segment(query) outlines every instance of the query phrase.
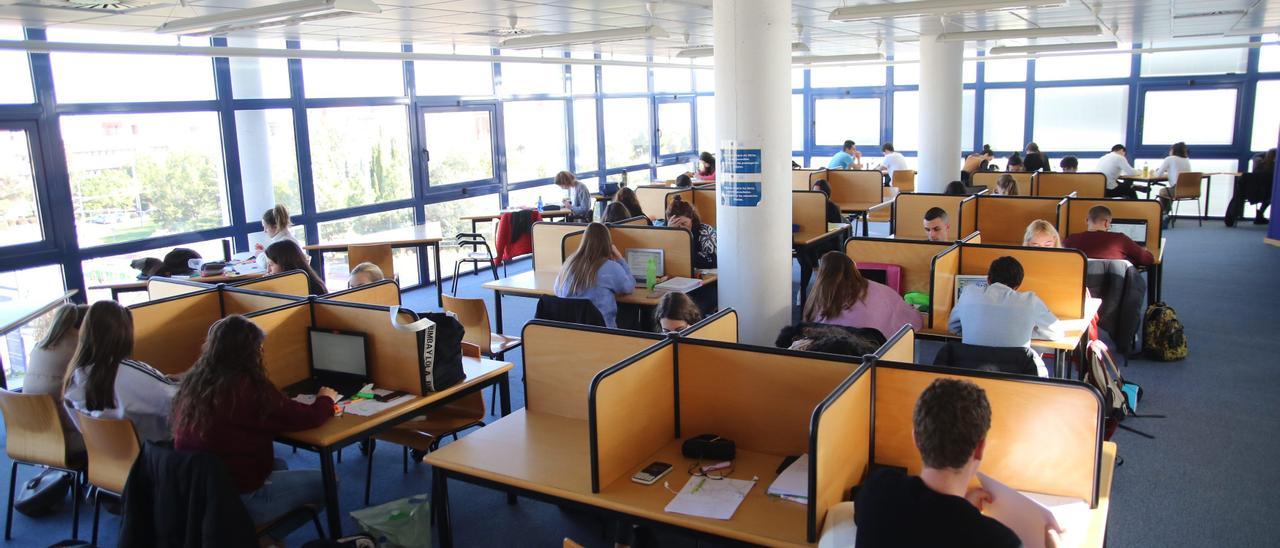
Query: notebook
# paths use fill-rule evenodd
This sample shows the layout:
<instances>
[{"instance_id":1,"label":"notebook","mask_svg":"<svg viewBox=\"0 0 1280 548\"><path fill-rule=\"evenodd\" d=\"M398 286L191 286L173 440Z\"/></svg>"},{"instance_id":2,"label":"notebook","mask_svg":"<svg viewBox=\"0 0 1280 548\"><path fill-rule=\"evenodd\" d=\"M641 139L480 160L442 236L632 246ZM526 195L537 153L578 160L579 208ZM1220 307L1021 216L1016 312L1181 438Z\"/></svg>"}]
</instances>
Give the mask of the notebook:
<instances>
[{"instance_id":1,"label":"notebook","mask_svg":"<svg viewBox=\"0 0 1280 548\"><path fill-rule=\"evenodd\" d=\"M765 493L771 496L783 497L798 502L808 501L808 481L809 459L808 455L804 454L791 463L772 483Z\"/></svg>"},{"instance_id":2,"label":"notebook","mask_svg":"<svg viewBox=\"0 0 1280 548\"><path fill-rule=\"evenodd\" d=\"M664 509L667 512L723 520L730 520L738 507L755 484L755 480L742 480L729 478L719 479L711 479L701 476L691 476L680 491Z\"/></svg>"}]
</instances>

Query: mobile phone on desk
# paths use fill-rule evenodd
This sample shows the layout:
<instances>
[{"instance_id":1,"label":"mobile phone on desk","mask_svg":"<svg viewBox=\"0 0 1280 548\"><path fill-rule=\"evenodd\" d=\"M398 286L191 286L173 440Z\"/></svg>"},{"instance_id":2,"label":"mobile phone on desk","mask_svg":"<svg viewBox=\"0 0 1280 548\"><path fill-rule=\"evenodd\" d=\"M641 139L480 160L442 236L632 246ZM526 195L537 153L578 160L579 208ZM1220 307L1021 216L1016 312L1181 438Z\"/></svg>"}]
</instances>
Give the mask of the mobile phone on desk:
<instances>
[{"instance_id":1,"label":"mobile phone on desk","mask_svg":"<svg viewBox=\"0 0 1280 548\"><path fill-rule=\"evenodd\" d=\"M631 478L631 481L645 485L651 485L671 471L672 465L668 463L658 461L654 461L642 470L634 474Z\"/></svg>"}]
</instances>

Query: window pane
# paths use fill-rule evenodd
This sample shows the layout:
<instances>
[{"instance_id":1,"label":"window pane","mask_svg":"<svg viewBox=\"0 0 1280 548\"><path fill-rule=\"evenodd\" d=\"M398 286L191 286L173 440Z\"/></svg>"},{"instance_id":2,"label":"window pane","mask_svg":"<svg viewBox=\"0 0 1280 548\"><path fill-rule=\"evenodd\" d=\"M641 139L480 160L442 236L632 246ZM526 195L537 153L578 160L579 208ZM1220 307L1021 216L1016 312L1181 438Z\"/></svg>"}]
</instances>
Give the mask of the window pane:
<instances>
[{"instance_id":1,"label":"window pane","mask_svg":"<svg viewBox=\"0 0 1280 548\"><path fill-rule=\"evenodd\" d=\"M576 95L591 95L595 93L595 79L596 65L574 64L570 65L572 93ZM593 59L595 55L591 52L576 51L571 53L571 57L577 59Z\"/></svg>"},{"instance_id":2,"label":"window pane","mask_svg":"<svg viewBox=\"0 0 1280 548\"><path fill-rule=\"evenodd\" d=\"M44 337L55 315L54 311L49 311L17 329L5 334L0 340L6 385L10 391L23 386L30 352L40 339ZM64 286L61 268L58 264L0 273L0 303L17 300L26 301L53 299L62 294Z\"/></svg>"},{"instance_id":3,"label":"window pane","mask_svg":"<svg viewBox=\"0 0 1280 548\"><path fill-rule=\"evenodd\" d=\"M884 86L886 76L886 67L882 65L856 65L852 66L815 66L810 69L810 85L815 88L834 87Z\"/></svg>"},{"instance_id":4,"label":"window pane","mask_svg":"<svg viewBox=\"0 0 1280 548\"><path fill-rule=\"evenodd\" d=\"M880 100L872 98L858 99L820 99L815 101L814 118L816 122L815 133L815 145L840 147L845 140L851 139L865 146L878 147L880 138Z\"/></svg>"},{"instance_id":5,"label":"window pane","mask_svg":"<svg viewBox=\"0 0 1280 548\"><path fill-rule=\"evenodd\" d=\"M691 124L692 116L692 107L690 102L658 103L658 121L660 133L660 154L665 155L689 151L693 149Z\"/></svg>"},{"instance_id":6,"label":"window pane","mask_svg":"<svg viewBox=\"0 0 1280 548\"><path fill-rule=\"evenodd\" d=\"M802 94L791 94L791 147L793 151L798 151L803 150L804 146L805 131L804 114L804 98Z\"/></svg>"},{"instance_id":7,"label":"window pane","mask_svg":"<svg viewBox=\"0 0 1280 548\"><path fill-rule=\"evenodd\" d=\"M1219 217L1224 216L1233 191L1234 177L1229 175L1217 175L1210 178L1211 182L1202 178L1201 185L1201 207L1205 215ZM1235 159L1209 159L1198 157L1192 148L1190 162L1192 171L1207 173L1233 173L1242 168L1249 168L1247 164L1242 166ZM1133 166L1140 171L1144 165L1155 171L1164 158L1140 158L1134 160ZM1196 204L1189 201L1177 205L1177 216L1194 216L1196 212ZM1244 218L1252 218L1256 211L1256 207L1245 202ZM1206 199L1208 203L1208 210L1204 209Z\"/></svg>"},{"instance_id":8,"label":"window pane","mask_svg":"<svg viewBox=\"0 0 1280 548\"><path fill-rule=\"evenodd\" d=\"M1255 97L1255 105L1251 144L1250 150L1261 151L1277 147L1277 142L1280 138L1280 103L1274 99L1280 96L1280 80L1258 81Z\"/></svg>"},{"instance_id":9,"label":"window pane","mask_svg":"<svg viewBox=\"0 0 1280 548\"><path fill-rule=\"evenodd\" d=\"M792 89L802 89L804 86L804 80L805 68L799 67L793 67L791 70L791 76L790 80Z\"/></svg>"},{"instance_id":10,"label":"window pane","mask_svg":"<svg viewBox=\"0 0 1280 548\"><path fill-rule=\"evenodd\" d=\"M229 57L229 65L233 94L235 99L290 98L290 84L286 58L263 58ZM285 40L276 39L230 36L227 41L229 47L285 49Z\"/></svg>"},{"instance_id":11,"label":"window pane","mask_svg":"<svg viewBox=\"0 0 1280 548\"><path fill-rule=\"evenodd\" d=\"M1021 151L1023 147L1023 139L1025 115L1025 91L1021 89L991 89L984 92L983 144L989 144L995 151Z\"/></svg>"},{"instance_id":12,"label":"window pane","mask_svg":"<svg viewBox=\"0 0 1280 548\"><path fill-rule=\"evenodd\" d=\"M1259 67L1259 72L1275 72L1280 71L1280 46L1276 45L1268 45L1260 48ZM1263 35L1263 42L1274 44L1278 40L1280 40L1280 35L1276 34Z\"/></svg>"},{"instance_id":13,"label":"window pane","mask_svg":"<svg viewBox=\"0 0 1280 548\"><path fill-rule=\"evenodd\" d=\"M80 246L90 246L218 227L228 224L226 191L218 116L213 112L61 116L61 131L67 157Z\"/></svg>"},{"instance_id":14,"label":"window pane","mask_svg":"<svg viewBox=\"0 0 1280 548\"><path fill-rule=\"evenodd\" d=\"M520 101L504 103L504 140L506 147L508 182L516 182L553 177L557 172L568 169L565 109L565 102L561 100L546 101Z\"/></svg>"},{"instance_id":15,"label":"window pane","mask_svg":"<svg viewBox=\"0 0 1280 548\"><path fill-rule=\"evenodd\" d=\"M302 64L305 96L309 98L354 97L397 97L404 96L403 63L399 61L323 59L303 59ZM400 45L393 43L367 43L347 41L311 41L303 40L301 44L302 49L313 49L333 51L355 51L400 52Z\"/></svg>"},{"instance_id":16,"label":"window pane","mask_svg":"<svg viewBox=\"0 0 1280 548\"><path fill-rule=\"evenodd\" d=\"M443 112L429 111L423 115L426 137L426 147L429 153L427 170L429 185L433 187L462 182L492 179L494 174L492 124L489 110Z\"/></svg>"},{"instance_id":17,"label":"window pane","mask_svg":"<svg viewBox=\"0 0 1280 548\"><path fill-rule=\"evenodd\" d=\"M602 68L602 82L603 92L607 94L618 93L644 93L648 92L647 69L640 67L605 65Z\"/></svg>"},{"instance_id":18,"label":"window pane","mask_svg":"<svg viewBox=\"0 0 1280 548\"><path fill-rule=\"evenodd\" d=\"M977 79L977 61L964 61L962 67L962 75L963 83L975 83ZM966 51L965 54L966 56L970 55L970 52Z\"/></svg>"},{"instance_id":19,"label":"window pane","mask_svg":"<svg viewBox=\"0 0 1280 548\"><path fill-rule=\"evenodd\" d=\"M51 61L58 102L63 103L202 100L215 99L212 59L201 57L82 53L52 53ZM208 39L183 39L179 41L176 37L147 34L60 29L55 27L47 31L48 41L103 43L120 43L150 45L208 45Z\"/></svg>"},{"instance_id":20,"label":"window pane","mask_svg":"<svg viewBox=\"0 0 1280 548\"><path fill-rule=\"evenodd\" d=\"M701 92L708 91L714 91L715 85L715 78L714 71L702 69L703 70L695 70L695 78L697 91Z\"/></svg>"},{"instance_id":21,"label":"window pane","mask_svg":"<svg viewBox=\"0 0 1280 548\"><path fill-rule=\"evenodd\" d=\"M559 95L564 93L566 77L563 64L541 63L500 63L501 77L501 91L503 96L545 94ZM505 56L540 57L539 53L505 50L500 53ZM553 58L561 56L548 50L548 54L541 57Z\"/></svg>"},{"instance_id":22,"label":"window pane","mask_svg":"<svg viewBox=\"0 0 1280 548\"><path fill-rule=\"evenodd\" d=\"M1248 48L1226 49L1153 53L1142 54L1141 63L1141 76L1159 76L1207 74L1244 73L1246 68ZM1234 38L1184 39L1173 41L1154 40L1148 47L1160 47L1214 45L1241 43L1248 43L1248 37Z\"/></svg>"},{"instance_id":23,"label":"window pane","mask_svg":"<svg viewBox=\"0 0 1280 548\"><path fill-rule=\"evenodd\" d=\"M1026 59L991 59L984 62L984 78L986 82L1021 82L1026 80Z\"/></svg>"},{"instance_id":24,"label":"window pane","mask_svg":"<svg viewBox=\"0 0 1280 548\"><path fill-rule=\"evenodd\" d=\"M689 92L692 88L692 74L690 70L686 69L660 68L655 68L653 72L654 86L655 92Z\"/></svg>"},{"instance_id":25,"label":"window pane","mask_svg":"<svg viewBox=\"0 0 1280 548\"><path fill-rule=\"evenodd\" d=\"M131 262L136 259L149 257L161 259L171 250L179 247L193 250L205 259L219 260L223 259L222 240L208 240L174 246L158 248L120 255L87 260L82 262L85 284L88 289L87 300L91 302L110 299L111 295L109 289L92 289L98 285L136 282L139 271L131 267ZM121 305L147 301L146 292L128 292L121 294Z\"/></svg>"},{"instance_id":26,"label":"window pane","mask_svg":"<svg viewBox=\"0 0 1280 548\"><path fill-rule=\"evenodd\" d=\"M38 212L33 165L31 157L31 145L27 131L0 129L0 212L3 212L3 220L0 224L0 247L40 241L44 238Z\"/></svg>"},{"instance_id":27,"label":"window pane","mask_svg":"<svg viewBox=\"0 0 1280 548\"><path fill-rule=\"evenodd\" d=\"M267 110L242 110L235 113L237 139L246 219L250 222L258 221L263 212L277 204L283 204L294 216L302 211L297 170L296 145L292 113L289 109L271 109Z\"/></svg>"},{"instance_id":28,"label":"window pane","mask_svg":"<svg viewBox=\"0 0 1280 548\"><path fill-rule=\"evenodd\" d=\"M698 151L717 151L719 147L716 138L716 109L714 96L699 96L696 100L697 113Z\"/></svg>"},{"instance_id":29,"label":"window pane","mask_svg":"<svg viewBox=\"0 0 1280 548\"><path fill-rule=\"evenodd\" d=\"M1143 114L1142 144L1170 144L1181 141L1191 144L1217 144L1230 145L1233 141L1236 101L1236 89L1208 89L1204 90L1149 91L1145 95L1145 105Z\"/></svg>"},{"instance_id":30,"label":"window pane","mask_svg":"<svg viewBox=\"0 0 1280 548\"><path fill-rule=\"evenodd\" d=\"M459 96L493 96L493 79L492 64L487 62L469 61L414 61L415 88L417 95L426 96L454 95ZM491 50L486 47L463 46L453 47L414 44L413 48L415 52L469 55L489 55Z\"/></svg>"},{"instance_id":31,"label":"window pane","mask_svg":"<svg viewBox=\"0 0 1280 548\"><path fill-rule=\"evenodd\" d=\"M1034 113L1033 140L1044 150L1108 150L1113 144L1125 142L1128 86L1091 86L1064 88L1041 88L1036 90Z\"/></svg>"},{"instance_id":32,"label":"window pane","mask_svg":"<svg viewBox=\"0 0 1280 548\"><path fill-rule=\"evenodd\" d=\"M962 115L961 128L962 132L961 141L962 151L970 151L974 149L975 145L973 141L975 118L975 103L976 91L971 89L967 89L962 92Z\"/></svg>"},{"instance_id":33,"label":"window pane","mask_svg":"<svg viewBox=\"0 0 1280 548\"><path fill-rule=\"evenodd\" d=\"M569 193L551 183L547 183L539 185L511 191L507 194L509 207L516 208L534 208L540 197L544 204L553 204L558 205L569 198ZM578 181L583 183L594 192L599 190L599 178L579 178ZM611 175L608 180L617 182L621 179L621 175ZM642 184L632 180L632 185ZM644 180L647 181L647 175Z\"/></svg>"},{"instance_id":34,"label":"window pane","mask_svg":"<svg viewBox=\"0 0 1280 548\"><path fill-rule=\"evenodd\" d=\"M2 51L0 55L0 103L11 104L27 104L35 102L28 56L25 52L17 51ZM0 39L11 40L23 40L24 36L21 27L14 25L0 25Z\"/></svg>"},{"instance_id":35,"label":"window pane","mask_svg":"<svg viewBox=\"0 0 1280 548\"><path fill-rule=\"evenodd\" d=\"M1113 78L1127 78L1131 72L1132 54L1099 54L1093 55L1042 57L1035 59L1035 77L1037 81L1050 81Z\"/></svg>"},{"instance_id":36,"label":"window pane","mask_svg":"<svg viewBox=\"0 0 1280 548\"><path fill-rule=\"evenodd\" d=\"M641 98L628 98L626 99L604 99L603 109L606 167L611 168L628 166L650 162L651 146L648 100Z\"/></svg>"},{"instance_id":37,"label":"window pane","mask_svg":"<svg viewBox=\"0 0 1280 548\"><path fill-rule=\"evenodd\" d=\"M918 99L919 95L917 91L894 92L892 124L892 141L897 151L908 151L919 150L919 119L918 115L919 107Z\"/></svg>"},{"instance_id":38,"label":"window pane","mask_svg":"<svg viewBox=\"0 0 1280 548\"><path fill-rule=\"evenodd\" d=\"M689 171L690 165L689 163L677 163L656 167L656 179L663 181L674 180L680 175Z\"/></svg>"},{"instance_id":39,"label":"window pane","mask_svg":"<svg viewBox=\"0 0 1280 548\"><path fill-rule=\"evenodd\" d=\"M574 169L577 173L598 170L598 145L596 115L596 103L594 99L580 99L573 102L575 164Z\"/></svg>"},{"instance_id":40,"label":"window pane","mask_svg":"<svg viewBox=\"0 0 1280 548\"><path fill-rule=\"evenodd\" d=\"M315 108L307 111L316 204L319 212L412 197L406 110L401 106L380 106L376 107Z\"/></svg>"},{"instance_id":41,"label":"window pane","mask_svg":"<svg viewBox=\"0 0 1280 548\"><path fill-rule=\"evenodd\" d=\"M893 65L894 76L893 79L895 85L919 85L919 62L914 63L905 63ZM908 58L905 56L898 56L897 59L904 60Z\"/></svg>"},{"instance_id":42,"label":"window pane","mask_svg":"<svg viewBox=\"0 0 1280 548\"><path fill-rule=\"evenodd\" d=\"M321 241L339 240L350 236L370 234L414 225L414 217L412 208L406 208L323 223L318 225ZM331 292L345 288L349 272L346 252L323 253L324 263L323 275L327 287ZM418 248L401 248L393 250L393 265L402 287L418 284L420 279L418 273Z\"/></svg>"},{"instance_id":43,"label":"window pane","mask_svg":"<svg viewBox=\"0 0 1280 548\"><path fill-rule=\"evenodd\" d=\"M459 248L453 236L461 232L472 232L471 221L462 221L461 217L469 215L494 214L500 211L499 196L495 193L481 196L426 205L426 218L431 222L440 223L443 236L447 237L441 244L441 262L447 270L446 275L452 275L452 266L462 254L471 252L471 248ZM493 245L497 222L479 224L476 229ZM463 264L460 275L466 276L470 270L469 265ZM416 263L413 268L415 281L417 279ZM397 273L401 269L397 263Z\"/></svg>"}]
</instances>

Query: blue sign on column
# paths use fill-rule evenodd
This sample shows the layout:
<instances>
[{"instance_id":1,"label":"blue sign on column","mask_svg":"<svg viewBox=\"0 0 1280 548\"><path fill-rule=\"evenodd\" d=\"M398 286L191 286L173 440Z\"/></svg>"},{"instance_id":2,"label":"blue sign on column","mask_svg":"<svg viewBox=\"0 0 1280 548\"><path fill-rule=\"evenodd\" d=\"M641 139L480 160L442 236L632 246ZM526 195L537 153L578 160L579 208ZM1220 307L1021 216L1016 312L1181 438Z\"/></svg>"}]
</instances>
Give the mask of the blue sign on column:
<instances>
[{"instance_id":1,"label":"blue sign on column","mask_svg":"<svg viewBox=\"0 0 1280 548\"><path fill-rule=\"evenodd\" d=\"M761 150L737 148L730 145L721 149L721 166L718 185L721 203L731 207L757 207L762 197L761 158Z\"/></svg>"}]
</instances>

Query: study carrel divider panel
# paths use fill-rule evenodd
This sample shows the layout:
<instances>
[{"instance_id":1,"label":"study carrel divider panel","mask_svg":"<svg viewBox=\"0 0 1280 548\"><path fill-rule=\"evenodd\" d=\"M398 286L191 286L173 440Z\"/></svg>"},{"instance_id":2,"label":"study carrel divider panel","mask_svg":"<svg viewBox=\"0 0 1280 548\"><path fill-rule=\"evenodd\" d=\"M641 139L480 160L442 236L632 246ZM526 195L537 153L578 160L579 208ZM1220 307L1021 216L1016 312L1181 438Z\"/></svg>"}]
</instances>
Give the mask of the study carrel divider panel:
<instances>
[{"instance_id":1,"label":"study carrel divider panel","mask_svg":"<svg viewBox=\"0 0 1280 548\"><path fill-rule=\"evenodd\" d=\"M692 187L681 189L671 189L663 196L663 205L660 212L652 213L646 208L644 213L651 216L662 219L666 219L666 213L670 208L672 203L678 198L682 200L693 204L697 207L694 196L694 189Z\"/></svg>"},{"instance_id":2,"label":"study carrel divider panel","mask_svg":"<svg viewBox=\"0 0 1280 548\"><path fill-rule=\"evenodd\" d=\"M970 196L961 202L960 207L960 218L959 225L953 225L953 231L958 227L961 233L966 237L978 231L978 200L976 196Z\"/></svg>"},{"instance_id":3,"label":"study carrel divider panel","mask_svg":"<svg viewBox=\"0 0 1280 548\"><path fill-rule=\"evenodd\" d=\"M905 324L873 354L878 359L911 363L915 363L915 331L909 324Z\"/></svg>"},{"instance_id":4,"label":"study carrel divider panel","mask_svg":"<svg viewBox=\"0 0 1280 548\"><path fill-rule=\"evenodd\" d=\"M699 215L701 221L713 227L717 226L717 189L713 186L710 188L694 187L693 192L693 204Z\"/></svg>"},{"instance_id":5,"label":"study carrel divider panel","mask_svg":"<svg viewBox=\"0 0 1280 548\"><path fill-rule=\"evenodd\" d=\"M1162 232L1161 221L1161 206L1157 200L1127 200L1072 198L1067 200L1067 209L1061 221L1064 226L1059 227L1061 236L1065 239L1068 235L1087 231L1089 209L1098 205L1106 206L1112 211L1113 219L1138 219L1147 221L1146 243L1145 248L1153 254L1156 258L1160 258Z\"/></svg>"},{"instance_id":6,"label":"study carrel divider panel","mask_svg":"<svg viewBox=\"0 0 1280 548\"><path fill-rule=\"evenodd\" d=\"M862 202L879 203L883 201L886 188L883 184L883 174L877 170L828 170L826 178L832 190L831 200L839 205Z\"/></svg>"},{"instance_id":7,"label":"study carrel divider panel","mask_svg":"<svg viewBox=\"0 0 1280 548\"><path fill-rule=\"evenodd\" d=\"M528 411L553 415L586 421L588 417L588 395L592 380L598 373L662 341L662 337L657 334L580 325L535 319L525 324L522 333L522 362L524 366L525 406Z\"/></svg>"},{"instance_id":8,"label":"study carrel divider panel","mask_svg":"<svg viewBox=\"0 0 1280 548\"><path fill-rule=\"evenodd\" d=\"M930 292L932 273L932 259L953 244L946 242L936 242L882 238L851 238L846 242L845 252L855 263L868 262L894 264L900 266L902 271L902 293L915 291L928 294Z\"/></svg>"},{"instance_id":9,"label":"study carrel divider panel","mask_svg":"<svg viewBox=\"0 0 1280 548\"><path fill-rule=\"evenodd\" d=\"M1106 176L1101 173L1072 173L1050 172L1039 172L1033 175L1031 195L1049 197L1066 197L1074 192L1077 197L1088 198L1105 198L1105 190Z\"/></svg>"},{"instance_id":10,"label":"study carrel divider panel","mask_svg":"<svg viewBox=\"0 0 1280 548\"><path fill-rule=\"evenodd\" d=\"M401 306L401 295L399 286L393 280L385 279L381 281L323 295L322 299L330 301L359 303L386 306Z\"/></svg>"},{"instance_id":11,"label":"study carrel divider panel","mask_svg":"<svg viewBox=\"0 0 1280 548\"><path fill-rule=\"evenodd\" d=\"M1080 498L1093 507L1097 504L1103 426L1102 399L1096 390L1080 382L880 361L876 361L874 376L874 462L878 464L905 467L913 474L918 474L922 466L919 453L912 439L912 415L916 400L926 387L936 378L952 378L971 381L985 390L992 409L992 424L987 436L984 457L979 470L1018 490Z\"/></svg>"},{"instance_id":12,"label":"study carrel divider panel","mask_svg":"<svg viewBox=\"0 0 1280 548\"><path fill-rule=\"evenodd\" d=\"M588 397L592 484L592 491L596 493L618 480L643 464L645 459L678 437L677 424L675 357L675 341L668 339L599 373L592 379Z\"/></svg>"},{"instance_id":13,"label":"study carrel divider panel","mask_svg":"<svg viewBox=\"0 0 1280 548\"><path fill-rule=\"evenodd\" d=\"M968 196L920 193L900 193L894 199L892 209L892 232L895 238L902 239L929 240L923 226L925 213L935 206L947 212L952 231L952 236L959 239L974 231L965 227L976 226L976 218L965 219L965 202L973 202L975 198ZM970 217L974 217L974 209L971 203L968 208Z\"/></svg>"},{"instance_id":14,"label":"study carrel divider panel","mask_svg":"<svg viewBox=\"0 0 1280 548\"><path fill-rule=\"evenodd\" d=\"M975 173L971 177L971 186L986 186L989 190L994 191L997 181L999 177L1006 174L1012 176L1015 180L1017 184L1019 192L1024 195L1031 193L1033 178L1033 174L1028 172L1004 172L980 171Z\"/></svg>"},{"instance_id":15,"label":"study carrel divider panel","mask_svg":"<svg viewBox=\"0 0 1280 548\"><path fill-rule=\"evenodd\" d=\"M306 300L270 309L258 311L245 316L263 330L266 335L263 345L263 364L268 377L277 388L282 389L310 377L309 334L308 330L312 325L311 303Z\"/></svg>"},{"instance_id":16,"label":"study carrel divider panel","mask_svg":"<svg viewBox=\"0 0 1280 548\"><path fill-rule=\"evenodd\" d=\"M398 330L391 325L389 307L383 306L320 300L315 300L312 304L313 326L323 329L363 332L367 337L369 378L379 388L402 391L414 395L424 395L420 367L423 351L418 342L417 333ZM400 309L400 323L408 323L419 319L415 313L406 309Z\"/></svg>"},{"instance_id":17,"label":"study carrel divider panel","mask_svg":"<svg viewBox=\"0 0 1280 548\"><path fill-rule=\"evenodd\" d=\"M960 271L961 254L960 245L956 244L937 254L931 261L930 310L927 324L930 330L944 332L948 331L947 323L954 304L955 277Z\"/></svg>"},{"instance_id":18,"label":"study carrel divider panel","mask_svg":"<svg viewBox=\"0 0 1280 548\"><path fill-rule=\"evenodd\" d=\"M305 297L310 295L307 273L300 270L290 271L235 283L231 286L258 291Z\"/></svg>"},{"instance_id":19,"label":"study carrel divider panel","mask_svg":"<svg viewBox=\"0 0 1280 548\"><path fill-rule=\"evenodd\" d=\"M984 241L992 244L1021 245L1027 226L1033 221L1040 219L1059 227L1059 206L1065 204L1065 198L1022 196L997 196L979 195L977 199L977 230L982 233Z\"/></svg>"},{"instance_id":20,"label":"study carrel divider panel","mask_svg":"<svg viewBox=\"0 0 1280 548\"><path fill-rule=\"evenodd\" d=\"M870 362L865 362L841 383L813 412L810 428L808 491L810 495L807 519L807 540L811 543L817 542L829 509L847 498L852 487L860 483L871 463L873 388L874 382Z\"/></svg>"},{"instance_id":21,"label":"study carrel divider panel","mask_svg":"<svg viewBox=\"0 0 1280 548\"><path fill-rule=\"evenodd\" d=\"M792 169L792 190L812 190L812 183L818 179L825 179L825 175L826 169Z\"/></svg>"},{"instance_id":22,"label":"study carrel divider panel","mask_svg":"<svg viewBox=\"0 0 1280 548\"><path fill-rule=\"evenodd\" d=\"M213 287L213 285L194 281L156 276L152 277L147 280L147 286L148 300L155 300L178 296L196 292Z\"/></svg>"},{"instance_id":23,"label":"study carrel divider panel","mask_svg":"<svg viewBox=\"0 0 1280 548\"><path fill-rule=\"evenodd\" d=\"M738 318L736 310L729 308L725 308L686 329L680 335L685 338L734 343L738 343Z\"/></svg>"},{"instance_id":24,"label":"study carrel divider panel","mask_svg":"<svg viewBox=\"0 0 1280 548\"><path fill-rule=\"evenodd\" d=\"M553 222L541 221L531 225L534 272L558 272L565 258L561 253L561 246L565 235L574 232L583 230L586 225L578 223Z\"/></svg>"},{"instance_id":25,"label":"study carrel divider panel","mask_svg":"<svg viewBox=\"0 0 1280 548\"><path fill-rule=\"evenodd\" d=\"M609 226L612 243L622 253L625 260L627 249L634 248L664 249L664 271L667 276L693 277L693 238L690 232L680 228L621 225ZM580 245L584 233L580 231L567 234L563 237L562 252L565 258L573 254Z\"/></svg>"},{"instance_id":26,"label":"study carrel divider panel","mask_svg":"<svg viewBox=\"0 0 1280 548\"><path fill-rule=\"evenodd\" d=\"M273 308L305 300L305 297L300 297L252 290L230 286L222 286L222 295L223 317L235 314L246 315L254 312Z\"/></svg>"},{"instance_id":27,"label":"study carrel divider panel","mask_svg":"<svg viewBox=\"0 0 1280 548\"><path fill-rule=\"evenodd\" d=\"M633 188L644 215L656 218L663 218L665 215L667 201L667 195L674 192L687 192L687 190L678 189L674 187L662 185L646 185Z\"/></svg>"},{"instance_id":28,"label":"study carrel divider panel","mask_svg":"<svg viewBox=\"0 0 1280 548\"><path fill-rule=\"evenodd\" d=\"M218 286L196 292L137 304L129 307L133 321L133 347L132 358L147 363L163 373L172 375L187 371L199 356L210 326L223 317L222 296Z\"/></svg>"},{"instance_id":29,"label":"study carrel divider panel","mask_svg":"<svg viewBox=\"0 0 1280 548\"><path fill-rule=\"evenodd\" d=\"M814 191L792 191L792 224L798 226L793 226L793 240L804 242L827 233L826 206L826 196L822 192Z\"/></svg>"}]
</instances>

